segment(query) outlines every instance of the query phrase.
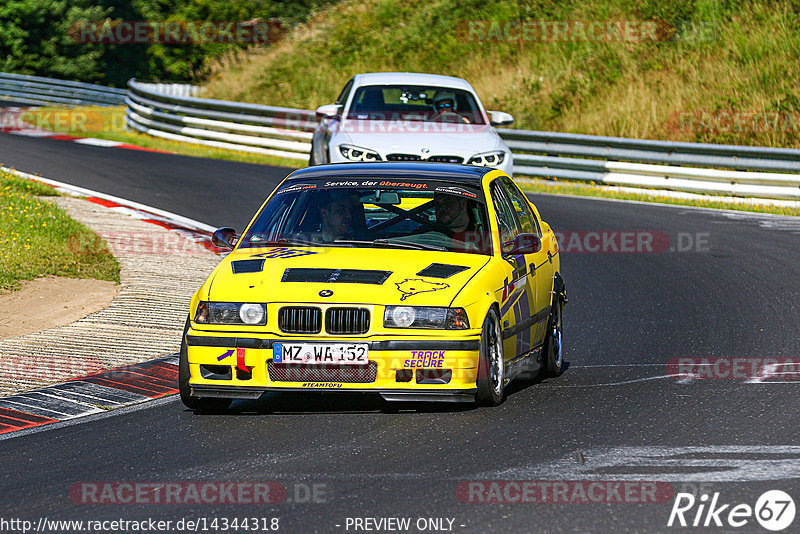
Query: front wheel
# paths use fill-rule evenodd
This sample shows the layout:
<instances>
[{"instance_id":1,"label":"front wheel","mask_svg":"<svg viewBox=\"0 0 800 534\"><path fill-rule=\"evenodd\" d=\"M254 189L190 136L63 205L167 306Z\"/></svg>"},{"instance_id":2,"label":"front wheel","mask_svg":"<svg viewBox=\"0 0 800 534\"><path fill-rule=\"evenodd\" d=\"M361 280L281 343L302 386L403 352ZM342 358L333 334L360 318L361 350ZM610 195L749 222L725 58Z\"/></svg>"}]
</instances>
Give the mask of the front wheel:
<instances>
[{"instance_id":1,"label":"front wheel","mask_svg":"<svg viewBox=\"0 0 800 534\"><path fill-rule=\"evenodd\" d=\"M480 353L478 369L476 400L479 404L487 406L497 406L503 401L505 375L503 342L500 327L500 321L496 310L491 307L483 325L480 344Z\"/></svg>"},{"instance_id":2,"label":"front wheel","mask_svg":"<svg viewBox=\"0 0 800 534\"><path fill-rule=\"evenodd\" d=\"M561 295L555 295L555 298L548 323L544 346L545 358L543 369L544 376L549 377L558 377L563 371L563 312L564 302Z\"/></svg>"},{"instance_id":3,"label":"front wheel","mask_svg":"<svg viewBox=\"0 0 800 534\"><path fill-rule=\"evenodd\" d=\"M188 329L188 319L187 324L183 337L179 357L179 373L178 382L181 401L188 408L194 410L212 412L222 412L229 408L232 399L197 397L191 396L189 381L190 375L188 359L188 350L185 337Z\"/></svg>"}]
</instances>

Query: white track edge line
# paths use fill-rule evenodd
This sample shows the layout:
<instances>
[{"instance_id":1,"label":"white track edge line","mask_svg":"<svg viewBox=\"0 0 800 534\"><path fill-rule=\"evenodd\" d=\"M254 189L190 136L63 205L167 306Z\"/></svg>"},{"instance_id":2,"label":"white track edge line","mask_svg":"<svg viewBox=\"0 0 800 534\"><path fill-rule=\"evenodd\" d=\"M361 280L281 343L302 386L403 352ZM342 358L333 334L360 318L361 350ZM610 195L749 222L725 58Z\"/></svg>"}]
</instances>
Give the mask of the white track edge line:
<instances>
[{"instance_id":1,"label":"white track edge line","mask_svg":"<svg viewBox=\"0 0 800 534\"><path fill-rule=\"evenodd\" d=\"M114 202L124 206L149 212L154 214L176 222L189 228L210 232L214 232L216 228L202 222L173 213L168 211L100 192L54 180L6 167L0 165L0 170L13 174L22 178L37 181L78 194L82 196L91 196Z\"/></svg>"}]
</instances>

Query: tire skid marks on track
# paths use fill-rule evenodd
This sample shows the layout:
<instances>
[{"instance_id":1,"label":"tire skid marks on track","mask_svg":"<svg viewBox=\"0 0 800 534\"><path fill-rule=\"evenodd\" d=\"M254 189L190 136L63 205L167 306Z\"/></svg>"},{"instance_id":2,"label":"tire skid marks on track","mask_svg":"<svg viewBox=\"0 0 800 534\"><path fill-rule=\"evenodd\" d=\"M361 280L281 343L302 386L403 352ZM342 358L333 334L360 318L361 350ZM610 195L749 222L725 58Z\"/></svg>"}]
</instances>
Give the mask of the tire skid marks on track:
<instances>
[{"instance_id":1,"label":"tire skid marks on track","mask_svg":"<svg viewBox=\"0 0 800 534\"><path fill-rule=\"evenodd\" d=\"M84 416L177 393L178 359L173 355L142 363L121 367L78 378L59 384L0 398L0 434L7 434L21 430Z\"/></svg>"},{"instance_id":2,"label":"tire skid marks on track","mask_svg":"<svg viewBox=\"0 0 800 534\"><path fill-rule=\"evenodd\" d=\"M800 380L781 380L778 374L739 380L729 379L710 379L693 375L682 376L669 373L667 364L653 363L654 364L604 364L568 365L568 371L562 376L563 380L557 383L553 382L545 382L536 386L540 388L589 388L622 386L654 381L663 381L683 386L703 384L708 385L712 383L734 386L749 386L769 384L789 384L800 385ZM668 373L648 371L647 368L657 368ZM571 373L577 371L589 371L589 373L579 373L578 375Z\"/></svg>"},{"instance_id":3,"label":"tire skid marks on track","mask_svg":"<svg viewBox=\"0 0 800 534\"><path fill-rule=\"evenodd\" d=\"M635 446L601 447L580 451L584 463L577 462L575 453L550 462L480 473L477 478L495 480L505 479L526 480L638 480L673 482L743 482L781 480L800 477L800 446L766 445L721 445L717 446Z\"/></svg>"}]
</instances>

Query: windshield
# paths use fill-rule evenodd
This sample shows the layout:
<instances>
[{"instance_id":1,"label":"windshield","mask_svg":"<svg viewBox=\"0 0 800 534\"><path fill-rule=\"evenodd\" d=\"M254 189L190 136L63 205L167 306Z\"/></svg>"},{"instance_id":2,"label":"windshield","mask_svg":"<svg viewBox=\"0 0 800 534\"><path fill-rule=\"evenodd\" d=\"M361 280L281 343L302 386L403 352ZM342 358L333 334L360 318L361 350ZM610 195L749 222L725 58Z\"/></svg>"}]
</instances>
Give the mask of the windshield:
<instances>
[{"instance_id":1,"label":"windshield","mask_svg":"<svg viewBox=\"0 0 800 534\"><path fill-rule=\"evenodd\" d=\"M358 88L354 96L347 115L347 119L376 120L405 120L429 122L449 122L481 125L485 124L481 111L476 100L470 92L464 90L438 87L389 85L391 86L365 86Z\"/></svg>"},{"instance_id":2,"label":"windshield","mask_svg":"<svg viewBox=\"0 0 800 534\"><path fill-rule=\"evenodd\" d=\"M273 245L370 247L429 250L483 254L492 254L491 235L483 196L477 187L440 181L398 178L338 178L284 183L260 212L242 240L241 247L257 247Z\"/></svg>"}]
</instances>

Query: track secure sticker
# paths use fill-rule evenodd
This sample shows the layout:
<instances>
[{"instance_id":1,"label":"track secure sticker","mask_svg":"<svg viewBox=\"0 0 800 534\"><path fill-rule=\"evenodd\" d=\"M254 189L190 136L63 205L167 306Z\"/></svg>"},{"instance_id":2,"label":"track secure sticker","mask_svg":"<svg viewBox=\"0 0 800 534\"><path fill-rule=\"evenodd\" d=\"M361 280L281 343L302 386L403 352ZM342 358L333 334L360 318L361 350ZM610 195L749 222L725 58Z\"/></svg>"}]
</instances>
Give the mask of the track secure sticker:
<instances>
[{"instance_id":1,"label":"track secure sticker","mask_svg":"<svg viewBox=\"0 0 800 534\"><path fill-rule=\"evenodd\" d=\"M412 355L412 359L405 360L404 368L442 368L446 351L411 351Z\"/></svg>"},{"instance_id":2,"label":"track secure sticker","mask_svg":"<svg viewBox=\"0 0 800 534\"><path fill-rule=\"evenodd\" d=\"M448 284L440 282L431 282L420 279L407 279L400 282L395 283L399 291L403 294L400 300L403 301L409 297L419 293L436 291L445 289L450 287Z\"/></svg>"}]
</instances>

